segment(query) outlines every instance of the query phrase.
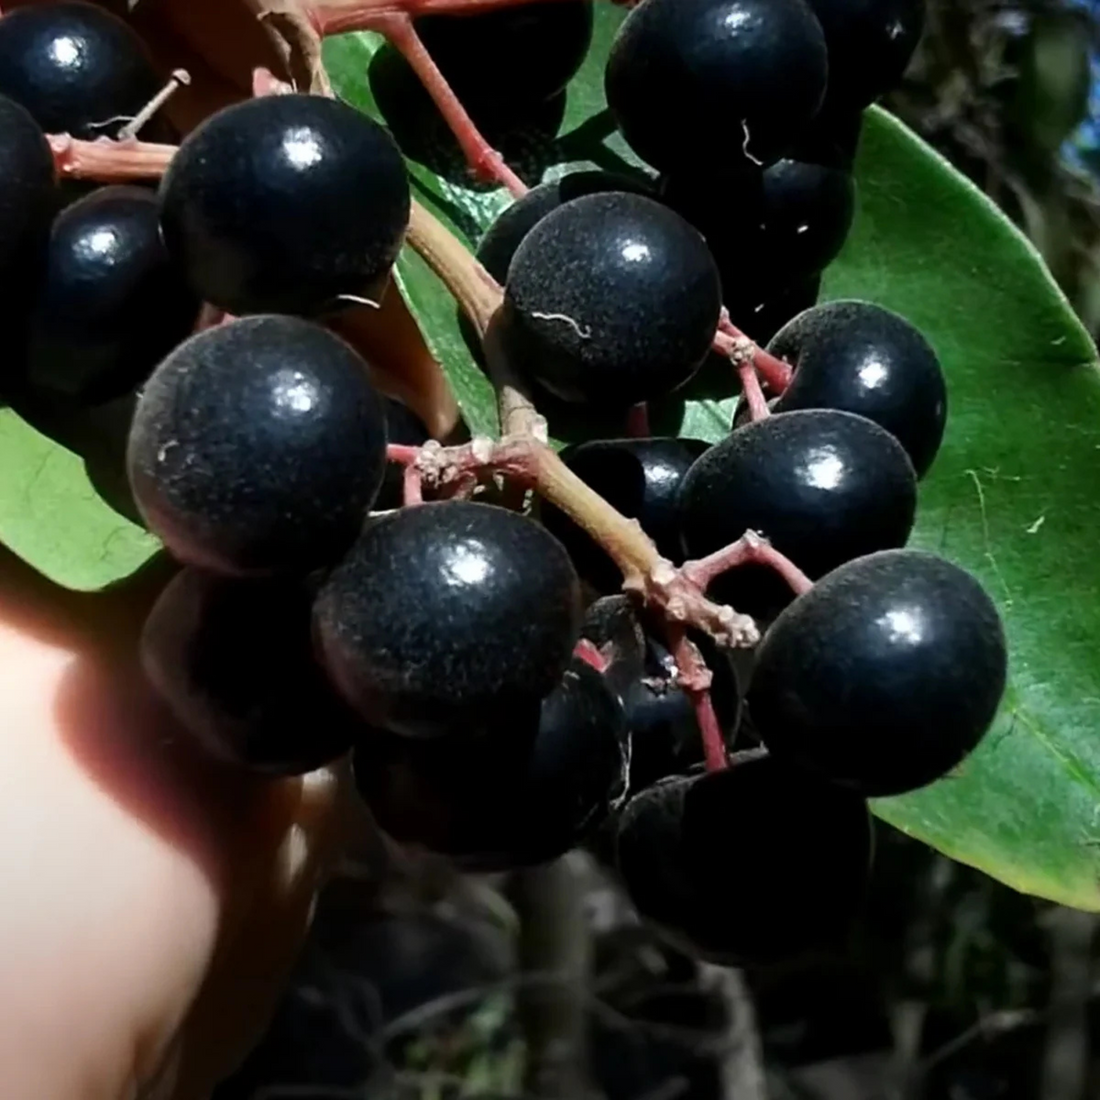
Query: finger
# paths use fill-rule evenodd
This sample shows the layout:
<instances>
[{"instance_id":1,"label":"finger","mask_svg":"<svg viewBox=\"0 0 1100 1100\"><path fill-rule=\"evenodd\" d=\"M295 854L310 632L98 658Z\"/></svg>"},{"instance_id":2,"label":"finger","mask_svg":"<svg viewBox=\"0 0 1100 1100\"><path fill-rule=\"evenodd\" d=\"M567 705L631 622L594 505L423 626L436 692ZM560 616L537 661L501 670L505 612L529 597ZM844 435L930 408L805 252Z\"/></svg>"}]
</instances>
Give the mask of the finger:
<instances>
[{"instance_id":1,"label":"finger","mask_svg":"<svg viewBox=\"0 0 1100 1100\"><path fill-rule=\"evenodd\" d=\"M214 960L231 957L230 936L246 944L251 915L287 913L285 938L273 937L268 962L302 930L307 887L279 894L278 860L305 804L302 781L262 782L206 765L188 755L185 742L136 673L134 609L99 604L99 630L92 630L87 601L58 614L31 584L0 587L0 876L5 900L0 909L0 1056L6 1098L117 1100L154 1075L194 1014L197 992L209 983ZM314 867L312 839L299 866Z\"/></svg>"}]
</instances>

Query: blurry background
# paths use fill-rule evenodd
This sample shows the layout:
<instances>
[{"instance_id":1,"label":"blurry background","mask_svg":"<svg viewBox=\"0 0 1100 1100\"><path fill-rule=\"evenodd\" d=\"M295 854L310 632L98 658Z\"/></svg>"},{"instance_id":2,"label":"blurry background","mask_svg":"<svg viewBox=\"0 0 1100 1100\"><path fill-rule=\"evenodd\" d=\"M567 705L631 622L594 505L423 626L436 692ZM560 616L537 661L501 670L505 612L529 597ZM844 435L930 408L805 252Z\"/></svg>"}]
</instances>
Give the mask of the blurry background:
<instances>
[{"instance_id":1,"label":"blurry background","mask_svg":"<svg viewBox=\"0 0 1100 1100\"><path fill-rule=\"evenodd\" d=\"M1024 898L881 825L875 874L863 921L848 955L772 971L741 973L702 968L660 945L636 923L592 853L576 853L553 867L492 880L461 879L438 862L391 852L378 840L351 856L323 900L296 978L262 1046L215 1100L375 1098L418 1100L549 1098L570 1100L1084 1100L1100 1096L1100 982L1094 917ZM988 193L1030 236L1094 335L1100 325L1100 1L929 0L928 32L905 85L887 104ZM730 891L737 890L737 851L731 849L728 870Z\"/></svg>"}]
</instances>

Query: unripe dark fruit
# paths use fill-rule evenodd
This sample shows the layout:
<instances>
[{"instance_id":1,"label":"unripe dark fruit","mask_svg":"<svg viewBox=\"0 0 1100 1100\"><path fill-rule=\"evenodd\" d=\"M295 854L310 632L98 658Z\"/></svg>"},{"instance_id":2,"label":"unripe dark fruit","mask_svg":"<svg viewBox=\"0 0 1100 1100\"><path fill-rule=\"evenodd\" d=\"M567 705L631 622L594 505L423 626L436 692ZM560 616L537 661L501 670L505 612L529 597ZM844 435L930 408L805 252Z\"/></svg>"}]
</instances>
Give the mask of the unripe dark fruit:
<instances>
[{"instance_id":1,"label":"unripe dark fruit","mask_svg":"<svg viewBox=\"0 0 1100 1100\"><path fill-rule=\"evenodd\" d=\"M409 218L410 196L406 168L395 142L379 124L344 103L325 97L293 94L262 97L226 108L207 119L185 139L161 182L160 195L165 242L203 299L233 314L276 312L308 315L379 297L403 239Z\"/></svg>"},{"instance_id":2,"label":"unripe dark fruit","mask_svg":"<svg viewBox=\"0 0 1100 1100\"><path fill-rule=\"evenodd\" d=\"M334 562L355 539L379 489L385 464L386 432L382 400L370 382L365 362L342 340L311 322L289 317L261 316L227 323L190 338L163 361L144 388L135 413L128 448L128 468L135 499L147 523L180 561L218 572L242 576L305 572Z\"/></svg>"},{"instance_id":3,"label":"unripe dark fruit","mask_svg":"<svg viewBox=\"0 0 1100 1100\"><path fill-rule=\"evenodd\" d=\"M430 736L520 720L521 712L533 713L564 672L579 631L581 618L579 580L564 550L553 537L531 519L490 505L455 501L420 505L373 520L319 593L314 613L320 655L337 687L371 724L409 735Z\"/></svg>"},{"instance_id":4,"label":"unripe dark fruit","mask_svg":"<svg viewBox=\"0 0 1100 1100\"><path fill-rule=\"evenodd\" d=\"M772 625L759 651L748 700L755 725L768 748L776 755L869 796L896 795L922 786L948 773L974 749L994 718L1006 683L1006 643L997 610L976 580L957 566L924 552L900 550L874 554L840 567L791 605Z\"/></svg>"}]
</instances>

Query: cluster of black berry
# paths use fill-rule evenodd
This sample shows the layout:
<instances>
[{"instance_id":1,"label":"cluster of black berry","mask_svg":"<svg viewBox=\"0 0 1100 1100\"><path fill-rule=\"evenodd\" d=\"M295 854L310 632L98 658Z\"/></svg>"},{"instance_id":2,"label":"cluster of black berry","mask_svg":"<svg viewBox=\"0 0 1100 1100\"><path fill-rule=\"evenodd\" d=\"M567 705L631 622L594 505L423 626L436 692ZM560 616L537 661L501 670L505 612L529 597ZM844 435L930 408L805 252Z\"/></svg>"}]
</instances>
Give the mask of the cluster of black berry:
<instances>
[{"instance_id":1,"label":"cluster of black berry","mask_svg":"<svg viewBox=\"0 0 1100 1100\"><path fill-rule=\"evenodd\" d=\"M565 452L567 466L655 540L662 574L691 559L682 575L768 627L747 671L700 629L686 635L714 673L710 692L684 678L682 624L666 635L663 611L614 592L622 580L601 549L598 517L585 529L545 501L537 518L490 503L493 478L435 482L439 498L402 507L403 473L387 459L387 443L424 444L423 426L373 386L366 362L324 325L330 314L380 297L410 220L410 190L400 151L382 127L341 102L298 94L265 96L219 111L186 138L156 190L105 186L58 210L49 131L88 134L138 118L156 83L140 42L123 23L84 3L24 8L0 20L0 273L28 288L22 340L5 345L4 384L25 399L75 409L137 391L126 465L139 513L184 568L160 595L142 639L145 672L185 728L215 757L270 774L302 773L353 751L357 783L380 826L395 839L447 854L468 870L497 870L554 859L613 818L618 867L640 911L698 954L721 961L765 960L833 940L849 920L867 871L871 842L865 797L905 792L943 776L971 751L992 721L1005 684L1005 642L995 607L972 577L937 557L903 549L915 519L918 480L936 456L947 416L943 375L930 345L903 318L863 302L792 306L841 245L851 217L850 159L861 108L901 74L919 32L920 6L907 0L643 0L624 22L607 71L608 99L627 139L665 178L660 188L586 172L537 187L503 214L481 244L480 259L504 285L498 343L512 370L561 401L624 409L668 394L696 374L714 343L754 370L766 353L725 328L723 284L752 336L761 310L786 323L769 345L771 398L718 445L650 438L592 441ZM793 565L782 580L757 555L733 570L722 555L756 531ZM730 767L703 749L708 707L728 748L750 746ZM235 316L195 329L200 302ZM447 456L429 449L413 461L421 472Z\"/></svg>"}]
</instances>

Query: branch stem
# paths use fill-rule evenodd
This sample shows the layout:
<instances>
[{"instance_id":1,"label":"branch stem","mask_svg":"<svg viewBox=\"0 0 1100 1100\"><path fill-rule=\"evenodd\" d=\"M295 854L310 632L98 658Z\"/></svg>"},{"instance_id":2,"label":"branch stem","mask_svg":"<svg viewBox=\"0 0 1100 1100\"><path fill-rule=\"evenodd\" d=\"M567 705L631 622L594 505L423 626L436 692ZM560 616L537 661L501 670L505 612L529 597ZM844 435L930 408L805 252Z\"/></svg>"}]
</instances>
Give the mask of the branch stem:
<instances>
[{"instance_id":1,"label":"branch stem","mask_svg":"<svg viewBox=\"0 0 1100 1100\"><path fill-rule=\"evenodd\" d=\"M765 565L777 572L797 595L803 594L813 587L813 582L801 569L759 535L750 531L728 546L702 559L687 562L682 568L683 574L703 591L720 575L731 569L747 564Z\"/></svg>"}]
</instances>

